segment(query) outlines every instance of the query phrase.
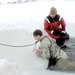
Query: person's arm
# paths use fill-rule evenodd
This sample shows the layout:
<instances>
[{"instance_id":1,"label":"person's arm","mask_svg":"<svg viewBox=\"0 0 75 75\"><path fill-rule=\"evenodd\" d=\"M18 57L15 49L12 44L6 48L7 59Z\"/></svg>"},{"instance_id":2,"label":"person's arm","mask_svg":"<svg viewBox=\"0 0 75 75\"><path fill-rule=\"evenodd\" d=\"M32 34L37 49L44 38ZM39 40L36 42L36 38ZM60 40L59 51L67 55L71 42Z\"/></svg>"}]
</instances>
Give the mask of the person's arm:
<instances>
[{"instance_id":1,"label":"person's arm","mask_svg":"<svg viewBox=\"0 0 75 75\"><path fill-rule=\"evenodd\" d=\"M65 31L66 30L65 26L66 28L66 24L63 18L62 18L60 22L61 22L62 27L62 31Z\"/></svg>"},{"instance_id":2,"label":"person's arm","mask_svg":"<svg viewBox=\"0 0 75 75\"><path fill-rule=\"evenodd\" d=\"M49 24L46 19L44 22L44 29L49 35L51 37L55 39L58 39L59 37L53 34L49 31Z\"/></svg>"},{"instance_id":3,"label":"person's arm","mask_svg":"<svg viewBox=\"0 0 75 75\"><path fill-rule=\"evenodd\" d=\"M39 50L37 54L39 56L43 58L50 58L50 53L49 48L51 44L48 38L47 37L43 39L40 44Z\"/></svg>"}]
</instances>

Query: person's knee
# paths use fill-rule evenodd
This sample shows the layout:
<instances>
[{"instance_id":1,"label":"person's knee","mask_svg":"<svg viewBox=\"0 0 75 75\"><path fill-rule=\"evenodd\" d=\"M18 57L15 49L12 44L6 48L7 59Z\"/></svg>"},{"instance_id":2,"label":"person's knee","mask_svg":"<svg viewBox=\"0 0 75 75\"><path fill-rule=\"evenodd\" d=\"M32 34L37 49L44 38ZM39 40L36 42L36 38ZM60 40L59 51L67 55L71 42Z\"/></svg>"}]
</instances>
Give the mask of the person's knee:
<instances>
[{"instance_id":1,"label":"person's knee","mask_svg":"<svg viewBox=\"0 0 75 75\"><path fill-rule=\"evenodd\" d=\"M59 46L60 46L64 45L65 41L63 38L60 38L56 40L56 44Z\"/></svg>"},{"instance_id":2,"label":"person's knee","mask_svg":"<svg viewBox=\"0 0 75 75\"><path fill-rule=\"evenodd\" d=\"M67 32L66 34L66 39L69 40L70 38L69 34Z\"/></svg>"},{"instance_id":3,"label":"person's knee","mask_svg":"<svg viewBox=\"0 0 75 75\"><path fill-rule=\"evenodd\" d=\"M70 37L68 33L66 32L61 32L60 36L62 37L65 36L66 38L64 39L69 40Z\"/></svg>"}]
</instances>

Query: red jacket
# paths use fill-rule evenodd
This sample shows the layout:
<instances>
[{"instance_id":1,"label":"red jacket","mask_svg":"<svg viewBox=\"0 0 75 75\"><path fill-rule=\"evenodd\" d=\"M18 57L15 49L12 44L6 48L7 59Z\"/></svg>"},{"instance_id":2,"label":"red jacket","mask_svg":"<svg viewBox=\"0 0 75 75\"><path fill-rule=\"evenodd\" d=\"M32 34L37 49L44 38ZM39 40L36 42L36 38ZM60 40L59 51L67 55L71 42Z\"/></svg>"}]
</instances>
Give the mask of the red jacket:
<instances>
[{"instance_id":1,"label":"red jacket","mask_svg":"<svg viewBox=\"0 0 75 75\"><path fill-rule=\"evenodd\" d=\"M65 31L65 27L66 25L64 20L61 16L57 14L55 17L55 18L52 19L49 15L47 16L44 22L44 29L52 38L56 39L60 36L57 36L50 32L55 31L59 31L57 32ZM60 28L60 26L61 26L61 27Z\"/></svg>"}]
</instances>

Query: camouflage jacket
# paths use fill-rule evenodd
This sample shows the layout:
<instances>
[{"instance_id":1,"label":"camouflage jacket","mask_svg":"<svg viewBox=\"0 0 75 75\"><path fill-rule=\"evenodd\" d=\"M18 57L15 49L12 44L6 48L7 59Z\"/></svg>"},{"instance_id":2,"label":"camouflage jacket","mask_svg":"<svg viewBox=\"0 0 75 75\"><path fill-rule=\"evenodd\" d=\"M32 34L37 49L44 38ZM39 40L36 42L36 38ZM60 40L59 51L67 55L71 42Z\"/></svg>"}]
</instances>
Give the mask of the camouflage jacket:
<instances>
[{"instance_id":1,"label":"camouflage jacket","mask_svg":"<svg viewBox=\"0 0 75 75\"><path fill-rule=\"evenodd\" d=\"M47 35L42 35L41 37L39 50L41 50L36 54L39 56L43 58L46 58L47 59L51 57L52 55L52 57L56 57L57 59L64 58L62 59L67 59L67 55L61 48L60 50L60 46L59 48L56 43L52 38Z\"/></svg>"}]
</instances>

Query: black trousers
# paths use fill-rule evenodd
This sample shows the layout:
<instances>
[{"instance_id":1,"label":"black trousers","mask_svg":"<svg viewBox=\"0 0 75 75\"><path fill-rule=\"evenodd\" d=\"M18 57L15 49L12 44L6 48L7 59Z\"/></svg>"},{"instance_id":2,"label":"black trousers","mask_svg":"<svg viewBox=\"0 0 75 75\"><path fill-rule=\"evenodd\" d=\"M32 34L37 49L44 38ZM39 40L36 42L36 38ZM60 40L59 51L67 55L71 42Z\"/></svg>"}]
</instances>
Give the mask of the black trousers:
<instances>
[{"instance_id":1,"label":"black trousers","mask_svg":"<svg viewBox=\"0 0 75 75\"><path fill-rule=\"evenodd\" d=\"M69 40L69 35L66 31L65 33L61 32L54 31L53 34L60 37L59 39L56 39L56 42L58 46L60 46L64 45L65 41L65 40ZM63 38L64 35L66 38Z\"/></svg>"}]
</instances>

